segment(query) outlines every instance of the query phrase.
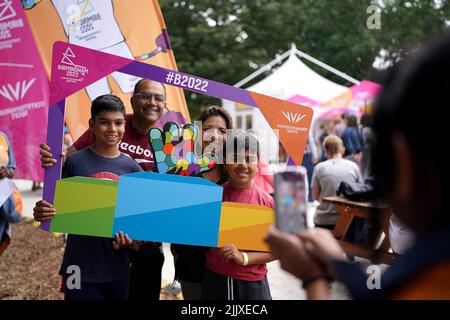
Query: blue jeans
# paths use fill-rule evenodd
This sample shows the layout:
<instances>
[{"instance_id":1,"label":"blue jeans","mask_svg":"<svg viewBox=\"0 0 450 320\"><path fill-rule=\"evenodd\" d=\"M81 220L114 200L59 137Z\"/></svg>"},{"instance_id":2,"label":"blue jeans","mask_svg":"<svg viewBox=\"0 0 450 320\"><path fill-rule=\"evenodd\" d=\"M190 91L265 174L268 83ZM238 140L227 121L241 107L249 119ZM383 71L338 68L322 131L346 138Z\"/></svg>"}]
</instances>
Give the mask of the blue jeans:
<instances>
[{"instance_id":1,"label":"blue jeans","mask_svg":"<svg viewBox=\"0 0 450 320\"><path fill-rule=\"evenodd\" d=\"M311 187L313 171L314 171L314 165L312 161L312 154L310 153L305 153L303 158L302 165L303 166L306 168L307 172L307 176L309 188L308 193L308 202L313 202L314 200L312 195L312 191Z\"/></svg>"}]
</instances>

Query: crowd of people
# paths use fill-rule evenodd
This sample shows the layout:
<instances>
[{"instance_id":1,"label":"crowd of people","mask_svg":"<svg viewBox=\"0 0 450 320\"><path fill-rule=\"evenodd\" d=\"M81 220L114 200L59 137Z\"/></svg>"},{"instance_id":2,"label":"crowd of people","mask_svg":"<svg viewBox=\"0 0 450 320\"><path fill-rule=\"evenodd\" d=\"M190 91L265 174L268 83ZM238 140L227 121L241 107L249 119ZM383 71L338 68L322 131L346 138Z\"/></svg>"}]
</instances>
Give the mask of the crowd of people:
<instances>
[{"instance_id":1,"label":"crowd of people","mask_svg":"<svg viewBox=\"0 0 450 320\"><path fill-rule=\"evenodd\" d=\"M376 104L372 125L373 140L371 145L370 166L377 197L388 201L396 218L411 230L415 239L393 262L381 278L379 288L375 290L367 285L367 276L357 265L347 262L343 250L328 229L318 228L292 235L282 233L272 228L265 238L284 269L303 280L303 285L310 299L328 299L330 295L330 279L337 279L345 284L354 299L450 299L450 216L445 202L449 170L444 157L434 156L428 151L441 149L441 142L433 137L445 135L445 117L439 117L427 108L445 105L450 85L450 35L424 45L419 51L397 64L390 70Z\"/></svg>"},{"instance_id":2,"label":"crowd of people","mask_svg":"<svg viewBox=\"0 0 450 320\"><path fill-rule=\"evenodd\" d=\"M373 115L364 114L359 121L354 114L343 114L340 121L324 123L318 139L309 138L303 164L308 171L310 198L319 201L313 220L316 228L290 235L271 227L265 239L270 247L270 252L241 251L232 243L216 248L172 244L171 249L174 257L175 275L180 282L186 300L270 300L271 295L267 277L267 263L278 258L283 269L301 279L309 299L328 299L330 295L330 282L337 279L345 284L353 298L410 298L450 298L450 215L446 212L445 195L448 168L443 157L432 157L428 151L442 148L441 142L433 137L444 136L445 118L433 117L424 107L430 105L440 106L445 102L450 83L450 38L446 37L430 44L398 64L390 71L377 102ZM48 145L42 144L40 150L43 168L54 166L57 156L64 158L63 177L81 176L116 180L123 174L141 171L154 171L155 163L148 137L150 129L163 127L162 117L166 106L166 89L162 83L143 79L137 82L131 100L133 114L126 114L123 102L114 95L102 95L92 101L89 129L60 155L53 155ZM136 241L120 231L113 239L69 234L60 271L64 296L68 300L95 300L110 299L159 300L164 256L161 243ZM371 181L378 199L387 199L393 210L392 231L408 230L408 240L393 249L399 254L383 277L381 289L372 291L367 288L364 274L348 258L331 233L339 217L334 206L322 202L323 198L334 195L342 182L363 184ZM223 200L274 207L272 195L260 188L258 173L262 166L267 166L255 145L260 146L254 134L234 130L231 116L222 107L210 106L196 119L202 123L202 150L214 142L225 147L215 152L225 160L201 177L224 187ZM12 192L0 207L0 253L10 237L10 223L20 221L17 202ZM0 179L13 177L15 168L14 157L7 137L0 132ZM48 221L57 212L51 203L41 199L33 208L36 221ZM72 264L81 268L81 289L67 286L68 268ZM245 161L230 161L239 158Z\"/></svg>"}]
</instances>

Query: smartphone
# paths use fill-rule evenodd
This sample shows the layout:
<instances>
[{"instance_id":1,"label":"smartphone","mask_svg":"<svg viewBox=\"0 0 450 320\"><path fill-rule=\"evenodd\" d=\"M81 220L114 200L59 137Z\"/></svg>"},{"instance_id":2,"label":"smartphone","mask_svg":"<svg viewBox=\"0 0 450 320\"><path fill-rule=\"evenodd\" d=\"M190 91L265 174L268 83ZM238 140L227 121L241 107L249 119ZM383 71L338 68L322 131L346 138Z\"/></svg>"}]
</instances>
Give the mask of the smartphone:
<instances>
[{"instance_id":1,"label":"smartphone","mask_svg":"<svg viewBox=\"0 0 450 320\"><path fill-rule=\"evenodd\" d=\"M306 180L307 176L305 168L301 167L289 166L283 171L277 172L274 175L274 181L275 219L276 228L287 233L295 233L307 229L307 184Z\"/></svg>"}]
</instances>

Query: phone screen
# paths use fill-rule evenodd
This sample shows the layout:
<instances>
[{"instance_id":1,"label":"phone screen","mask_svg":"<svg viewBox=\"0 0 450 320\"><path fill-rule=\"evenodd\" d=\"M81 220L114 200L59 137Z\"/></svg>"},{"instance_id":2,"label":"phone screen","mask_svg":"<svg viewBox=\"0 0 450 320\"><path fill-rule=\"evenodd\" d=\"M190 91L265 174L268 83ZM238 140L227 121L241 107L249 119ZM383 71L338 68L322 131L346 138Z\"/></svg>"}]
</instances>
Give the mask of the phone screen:
<instances>
[{"instance_id":1,"label":"phone screen","mask_svg":"<svg viewBox=\"0 0 450 320\"><path fill-rule=\"evenodd\" d=\"M274 177L275 195L275 199L276 227L281 231L289 233L296 233L306 229L307 225L306 219L307 209L306 180L306 172L301 168L295 167L291 168L287 167L286 171L275 173Z\"/></svg>"}]
</instances>

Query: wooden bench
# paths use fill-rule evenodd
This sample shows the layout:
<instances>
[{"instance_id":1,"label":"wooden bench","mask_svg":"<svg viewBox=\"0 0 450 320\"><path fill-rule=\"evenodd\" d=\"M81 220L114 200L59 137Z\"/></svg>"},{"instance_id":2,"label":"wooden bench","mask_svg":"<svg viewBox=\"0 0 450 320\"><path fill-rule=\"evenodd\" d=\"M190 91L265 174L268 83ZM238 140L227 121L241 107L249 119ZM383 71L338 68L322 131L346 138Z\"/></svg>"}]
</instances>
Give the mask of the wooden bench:
<instances>
[{"instance_id":1,"label":"wooden bench","mask_svg":"<svg viewBox=\"0 0 450 320\"><path fill-rule=\"evenodd\" d=\"M394 256L391 249L389 237L389 227L391 211L389 205L380 203L368 202L360 202L352 201L340 196L329 197L323 198L323 202L335 205L336 210L340 215L339 219L333 231L334 235L346 253L351 255L365 258L370 260L374 263L379 263L390 264ZM354 217L360 217L372 221L372 227L368 235L363 244L356 244L348 242L344 240Z\"/></svg>"}]
</instances>

